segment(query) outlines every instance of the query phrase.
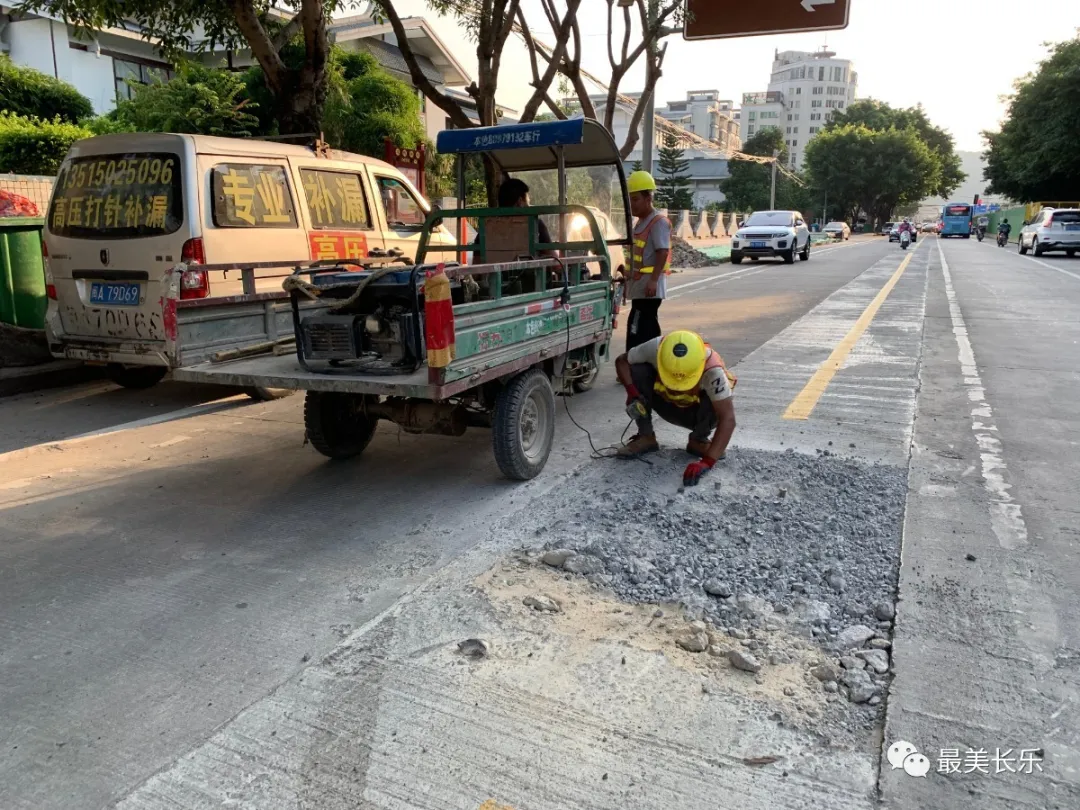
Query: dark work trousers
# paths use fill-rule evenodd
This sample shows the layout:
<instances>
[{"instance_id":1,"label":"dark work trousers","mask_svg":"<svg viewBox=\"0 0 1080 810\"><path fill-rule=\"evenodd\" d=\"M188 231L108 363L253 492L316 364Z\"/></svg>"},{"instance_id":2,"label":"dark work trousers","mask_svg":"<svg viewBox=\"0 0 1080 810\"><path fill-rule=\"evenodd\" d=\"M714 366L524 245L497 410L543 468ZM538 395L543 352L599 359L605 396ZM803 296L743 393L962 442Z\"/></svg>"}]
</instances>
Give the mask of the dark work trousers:
<instances>
[{"instance_id":1,"label":"dark work trousers","mask_svg":"<svg viewBox=\"0 0 1080 810\"><path fill-rule=\"evenodd\" d=\"M659 298L653 299L632 299L631 304L631 310L627 325L626 340L626 351L662 335L658 318L658 311L663 300Z\"/></svg>"},{"instance_id":2,"label":"dark work trousers","mask_svg":"<svg viewBox=\"0 0 1080 810\"><path fill-rule=\"evenodd\" d=\"M708 441L717 425L717 418L711 401L706 394L700 392L697 406L679 407L669 402L655 392L654 385L657 379L657 369L649 363L631 364L631 374L635 386L647 404L650 414L646 418L637 420L638 435L655 435L651 415L654 413L666 421L685 428L691 431L691 438L700 441Z\"/></svg>"}]
</instances>

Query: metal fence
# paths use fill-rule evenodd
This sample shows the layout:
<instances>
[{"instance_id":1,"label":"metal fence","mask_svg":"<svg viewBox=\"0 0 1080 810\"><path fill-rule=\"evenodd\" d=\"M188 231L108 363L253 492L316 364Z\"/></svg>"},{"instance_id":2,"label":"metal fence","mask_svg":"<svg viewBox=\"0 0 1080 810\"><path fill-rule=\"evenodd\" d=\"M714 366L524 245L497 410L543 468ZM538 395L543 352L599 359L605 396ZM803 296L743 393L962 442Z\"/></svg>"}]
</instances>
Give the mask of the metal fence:
<instances>
[{"instance_id":1,"label":"metal fence","mask_svg":"<svg viewBox=\"0 0 1080 810\"><path fill-rule=\"evenodd\" d=\"M25 197L36 204L42 216L46 213L55 181L55 177L49 176L18 175L14 174L0 174L0 189L12 193Z\"/></svg>"}]
</instances>

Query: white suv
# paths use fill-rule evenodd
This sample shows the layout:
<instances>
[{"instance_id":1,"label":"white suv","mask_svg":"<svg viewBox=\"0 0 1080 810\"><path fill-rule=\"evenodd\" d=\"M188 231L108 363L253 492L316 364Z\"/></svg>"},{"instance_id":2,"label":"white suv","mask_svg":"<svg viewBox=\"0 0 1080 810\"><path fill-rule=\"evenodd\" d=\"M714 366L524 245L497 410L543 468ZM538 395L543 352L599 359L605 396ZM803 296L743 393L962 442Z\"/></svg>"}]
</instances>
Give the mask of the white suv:
<instances>
[{"instance_id":1,"label":"white suv","mask_svg":"<svg viewBox=\"0 0 1080 810\"><path fill-rule=\"evenodd\" d=\"M731 264L740 264L745 256L756 262L761 257L781 257L788 264L794 263L796 252L804 262L810 258L810 233L801 215L795 211L759 211L751 214L738 229L731 242Z\"/></svg>"},{"instance_id":2,"label":"white suv","mask_svg":"<svg viewBox=\"0 0 1080 810\"><path fill-rule=\"evenodd\" d=\"M1022 227L1018 240L1019 252L1024 255L1031 249L1036 257L1048 251L1065 251L1070 258L1080 249L1080 209L1063 209L1043 208L1036 215L1033 220Z\"/></svg>"}]
</instances>

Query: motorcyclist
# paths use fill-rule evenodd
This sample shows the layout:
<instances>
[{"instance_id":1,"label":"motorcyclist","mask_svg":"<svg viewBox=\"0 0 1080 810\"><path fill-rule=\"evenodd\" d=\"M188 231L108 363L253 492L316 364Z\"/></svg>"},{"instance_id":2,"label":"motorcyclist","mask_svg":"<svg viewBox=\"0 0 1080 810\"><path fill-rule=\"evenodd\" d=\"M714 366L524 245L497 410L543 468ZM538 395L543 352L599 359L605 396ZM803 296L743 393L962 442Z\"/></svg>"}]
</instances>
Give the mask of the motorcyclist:
<instances>
[{"instance_id":1,"label":"motorcyclist","mask_svg":"<svg viewBox=\"0 0 1080 810\"><path fill-rule=\"evenodd\" d=\"M908 233L908 237L909 241L913 241L914 227L906 217L899 225L897 229L902 241L904 232Z\"/></svg>"},{"instance_id":2,"label":"motorcyclist","mask_svg":"<svg viewBox=\"0 0 1080 810\"><path fill-rule=\"evenodd\" d=\"M998 234L1004 234L1006 242L1007 241L1011 232L1011 225L1006 217L999 223L998 230Z\"/></svg>"}]
</instances>

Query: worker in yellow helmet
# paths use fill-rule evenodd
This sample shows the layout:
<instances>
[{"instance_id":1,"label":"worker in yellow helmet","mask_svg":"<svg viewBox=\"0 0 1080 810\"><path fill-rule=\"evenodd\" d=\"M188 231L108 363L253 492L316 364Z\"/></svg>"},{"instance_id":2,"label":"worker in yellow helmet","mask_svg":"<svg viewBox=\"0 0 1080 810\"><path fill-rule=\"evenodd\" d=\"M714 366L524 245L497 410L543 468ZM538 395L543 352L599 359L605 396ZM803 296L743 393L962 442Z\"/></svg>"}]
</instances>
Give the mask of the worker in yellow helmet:
<instances>
[{"instance_id":1,"label":"worker in yellow helmet","mask_svg":"<svg viewBox=\"0 0 1080 810\"><path fill-rule=\"evenodd\" d=\"M736 425L732 391L737 380L726 369L722 358L696 332L681 330L642 343L616 359L616 373L627 394L627 413L637 421L638 434L619 450L619 458L633 458L659 449L652 422L652 414L656 413L666 421L691 430L686 451L700 459L690 463L684 472L684 485L696 485L701 476L724 456Z\"/></svg>"},{"instance_id":2,"label":"worker in yellow helmet","mask_svg":"<svg viewBox=\"0 0 1080 810\"><path fill-rule=\"evenodd\" d=\"M627 325L626 347L628 351L638 345L659 336L661 332L658 317L659 308L666 294L666 275L670 274L671 236L672 228L669 220L653 208L653 198L657 183L647 171L634 171L627 180L631 212L636 219L633 231L633 258L631 271L623 294L631 303L631 311Z\"/></svg>"}]
</instances>

